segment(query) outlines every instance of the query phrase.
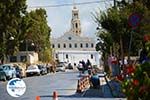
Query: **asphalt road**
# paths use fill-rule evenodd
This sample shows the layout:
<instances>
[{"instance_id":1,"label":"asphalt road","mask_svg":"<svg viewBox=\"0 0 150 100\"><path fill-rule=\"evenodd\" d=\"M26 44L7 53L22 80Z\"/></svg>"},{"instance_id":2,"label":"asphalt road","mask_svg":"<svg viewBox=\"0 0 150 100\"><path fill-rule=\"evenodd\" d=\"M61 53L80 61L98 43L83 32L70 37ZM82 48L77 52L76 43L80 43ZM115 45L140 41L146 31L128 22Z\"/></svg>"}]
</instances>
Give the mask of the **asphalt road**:
<instances>
[{"instance_id":1,"label":"asphalt road","mask_svg":"<svg viewBox=\"0 0 150 100\"><path fill-rule=\"evenodd\" d=\"M59 96L67 97L68 96L74 95L74 94L76 90L77 84L77 80L79 79L78 74L77 72L70 71L68 72L60 72L53 74L51 74L51 73L47 75L41 76L28 77L23 79L25 82L27 87L26 91L24 95L18 98L11 97L7 92L6 89L7 82L0 82L0 100L35 100L36 95L37 96L41 96L41 98L51 98L54 91L57 91Z\"/></svg>"},{"instance_id":2,"label":"asphalt road","mask_svg":"<svg viewBox=\"0 0 150 100\"><path fill-rule=\"evenodd\" d=\"M0 100L35 100L36 96L40 96L40 100L53 100L52 96L54 91L57 91L59 98L58 96L58 100L125 100L127 99L119 98L109 98L91 97L81 97L82 94L76 94L77 82L79 74L80 73L72 71L68 71L66 72L60 72L53 74L50 73L50 74L42 76L38 76L23 78L24 82L25 81L27 88L25 94L23 96L16 98L12 97L7 93L6 88L7 82L0 82Z\"/></svg>"}]
</instances>

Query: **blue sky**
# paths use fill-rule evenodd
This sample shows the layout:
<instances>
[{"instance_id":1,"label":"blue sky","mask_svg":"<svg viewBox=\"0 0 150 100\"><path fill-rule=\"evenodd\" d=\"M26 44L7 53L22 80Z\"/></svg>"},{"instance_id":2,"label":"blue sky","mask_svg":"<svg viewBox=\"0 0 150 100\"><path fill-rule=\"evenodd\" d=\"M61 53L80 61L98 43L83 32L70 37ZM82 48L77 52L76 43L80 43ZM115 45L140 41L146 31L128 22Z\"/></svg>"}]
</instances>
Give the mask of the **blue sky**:
<instances>
[{"instance_id":1,"label":"blue sky","mask_svg":"<svg viewBox=\"0 0 150 100\"><path fill-rule=\"evenodd\" d=\"M96 29L97 25L94 21L93 16L91 13L93 13L99 9L104 10L110 6L111 5L109 1L111 0L75 0L75 3L89 2L96 1L106 1L104 2L96 3L84 5L77 5L77 7L79 10L79 15L81 20L82 34L84 36L95 37ZM63 6L61 7L45 7L45 8L47 12L48 17L47 18L48 24L52 29L52 37L59 37L64 34L64 33L70 29L71 16L72 6ZM38 6L44 6L55 5L73 3L73 0L27 0L27 4L29 7ZM32 10L35 8L28 8L28 10Z\"/></svg>"}]
</instances>

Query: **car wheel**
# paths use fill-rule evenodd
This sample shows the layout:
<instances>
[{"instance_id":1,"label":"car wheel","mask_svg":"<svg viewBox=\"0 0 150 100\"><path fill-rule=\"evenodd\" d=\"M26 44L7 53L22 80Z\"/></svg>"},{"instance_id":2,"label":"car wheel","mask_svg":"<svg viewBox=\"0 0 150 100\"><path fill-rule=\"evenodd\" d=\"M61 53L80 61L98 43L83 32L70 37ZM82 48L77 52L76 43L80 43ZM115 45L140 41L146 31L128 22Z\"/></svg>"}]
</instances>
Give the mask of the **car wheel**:
<instances>
[{"instance_id":1,"label":"car wheel","mask_svg":"<svg viewBox=\"0 0 150 100\"><path fill-rule=\"evenodd\" d=\"M17 76L14 74L13 73L11 78L15 78Z\"/></svg>"}]
</instances>

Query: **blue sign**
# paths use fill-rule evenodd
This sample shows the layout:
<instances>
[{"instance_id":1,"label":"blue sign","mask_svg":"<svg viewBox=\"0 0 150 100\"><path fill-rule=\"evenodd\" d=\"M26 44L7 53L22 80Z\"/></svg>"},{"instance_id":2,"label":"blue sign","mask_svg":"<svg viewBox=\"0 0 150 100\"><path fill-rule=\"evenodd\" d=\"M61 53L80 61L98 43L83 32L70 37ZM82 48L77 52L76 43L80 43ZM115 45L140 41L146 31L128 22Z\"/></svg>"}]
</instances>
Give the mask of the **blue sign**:
<instances>
[{"instance_id":1,"label":"blue sign","mask_svg":"<svg viewBox=\"0 0 150 100\"><path fill-rule=\"evenodd\" d=\"M133 28L136 28L140 23L141 18L140 17L138 14L134 13L130 15L128 21L129 25Z\"/></svg>"}]
</instances>

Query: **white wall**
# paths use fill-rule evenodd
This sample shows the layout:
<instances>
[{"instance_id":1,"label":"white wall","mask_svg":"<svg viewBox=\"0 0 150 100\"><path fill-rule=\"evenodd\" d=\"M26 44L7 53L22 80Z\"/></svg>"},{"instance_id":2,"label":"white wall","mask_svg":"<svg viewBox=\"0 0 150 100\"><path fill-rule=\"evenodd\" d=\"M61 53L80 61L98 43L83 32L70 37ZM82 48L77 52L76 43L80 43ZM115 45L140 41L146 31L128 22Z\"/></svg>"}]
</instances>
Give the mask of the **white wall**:
<instances>
[{"instance_id":1,"label":"white wall","mask_svg":"<svg viewBox=\"0 0 150 100\"><path fill-rule=\"evenodd\" d=\"M95 65L99 65L100 61L99 63L100 59L99 61L100 57L100 56L98 52L94 51L68 51L64 50L66 51L56 51L55 54L56 52L58 56L58 60L61 62L68 62L72 64L76 63L77 64L80 62L78 61L84 60L86 62L88 58L92 64ZM67 60L66 55L68 55L68 59ZM93 55L93 58L91 58L91 55Z\"/></svg>"}]
</instances>

